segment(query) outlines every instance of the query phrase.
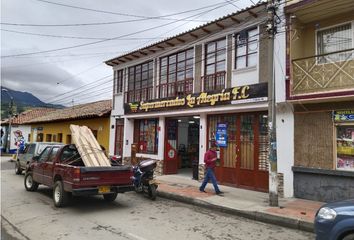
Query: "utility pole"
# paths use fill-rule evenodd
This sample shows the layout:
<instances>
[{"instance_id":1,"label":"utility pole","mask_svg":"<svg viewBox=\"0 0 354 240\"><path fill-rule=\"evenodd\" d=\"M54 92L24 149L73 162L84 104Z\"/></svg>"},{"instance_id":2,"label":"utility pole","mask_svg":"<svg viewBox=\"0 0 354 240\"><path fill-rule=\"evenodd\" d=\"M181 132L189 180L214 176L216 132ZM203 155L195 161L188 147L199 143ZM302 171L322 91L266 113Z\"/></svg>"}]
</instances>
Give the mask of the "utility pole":
<instances>
[{"instance_id":1,"label":"utility pole","mask_svg":"<svg viewBox=\"0 0 354 240\"><path fill-rule=\"evenodd\" d=\"M6 92L7 94L10 98L9 108L8 110L9 126L8 130L7 137L6 149L8 153L10 152L11 144L11 130L12 124L13 108L13 103L14 99L13 98L8 91L8 90L3 88L2 91Z\"/></svg>"},{"instance_id":2,"label":"utility pole","mask_svg":"<svg viewBox=\"0 0 354 240\"><path fill-rule=\"evenodd\" d=\"M269 138L269 202L270 206L278 206L278 187L277 164L277 151L276 128L276 91L275 87L274 64L274 38L277 30L275 18L277 16L276 14L277 6L273 0L268 0L268 4L267 7L268 13L267 30L270 41L270 50L268 56L268 60L270 67L270 77L268 87L268 116Z\"/></svg>"}]
</instances>

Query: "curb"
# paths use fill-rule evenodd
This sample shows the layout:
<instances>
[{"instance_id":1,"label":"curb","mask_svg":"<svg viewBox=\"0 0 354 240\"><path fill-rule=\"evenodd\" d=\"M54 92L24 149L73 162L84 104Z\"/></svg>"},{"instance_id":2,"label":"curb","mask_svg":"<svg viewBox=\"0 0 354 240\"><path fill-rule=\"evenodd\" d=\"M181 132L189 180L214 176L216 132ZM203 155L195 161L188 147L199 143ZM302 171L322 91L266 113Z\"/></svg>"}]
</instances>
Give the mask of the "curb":
<instances>
[{"instance_id":1,"label":"curb","mask_svg":"<svg viewBox=\"0 0 354 240\"><path fill-rule=\"evenodd\" d=\"M277 215L273 215L268 213L257 211L248 211L236 209L231 208L213 204L207 202L202 200L180 195L167 192L163 191L158 191L158 196L164 198L173 200L192 205L214 210L225 213L242 217L252 220L261 222L268 223L280 226L299 230L314 233L314 224L310 222L305 221L291 218L287 218L282 216Z\"/></svg>"}]
</instances>

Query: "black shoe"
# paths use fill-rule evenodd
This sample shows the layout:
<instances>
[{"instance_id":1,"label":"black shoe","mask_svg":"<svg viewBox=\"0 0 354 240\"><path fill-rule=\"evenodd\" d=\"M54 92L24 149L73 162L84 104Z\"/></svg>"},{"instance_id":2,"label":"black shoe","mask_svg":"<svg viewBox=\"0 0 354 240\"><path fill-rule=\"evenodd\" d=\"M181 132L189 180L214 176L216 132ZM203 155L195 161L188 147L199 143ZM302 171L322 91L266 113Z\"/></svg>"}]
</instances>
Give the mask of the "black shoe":
<instances>
[{"instance_id":1,"label":"black shoe","mask_svg":"<svg viewBox=\"0 0 354 240\"><path fill-rule=\"evenodd\" d=\"M207 193L205 192L207 191L200 189L198 190L201 192Z\"/></svg>"},{"instance_id":2,"label":"black shoe","mask_svg":"<svg viewBox=\"0 0 354 240\"><path fill-rule=\"evenodd\" d=\"M225 193L221 191L219 191L215 193L217 194L215 195L223 195Z\"/></svg>"}]
</instances>

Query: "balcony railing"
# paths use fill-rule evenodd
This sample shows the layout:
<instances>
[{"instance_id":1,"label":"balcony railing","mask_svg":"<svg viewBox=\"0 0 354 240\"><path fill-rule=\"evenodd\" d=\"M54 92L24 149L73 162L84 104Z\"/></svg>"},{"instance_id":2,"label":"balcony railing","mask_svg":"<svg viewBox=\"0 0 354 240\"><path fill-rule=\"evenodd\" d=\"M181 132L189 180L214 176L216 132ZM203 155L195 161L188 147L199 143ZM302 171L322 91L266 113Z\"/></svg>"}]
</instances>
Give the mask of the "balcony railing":
<instances>
[{"instance_id":1,"label":"balcony railing","mask_svg":"<svg viewBox=\"0 0 354 240\"><path fill-rule=\"evenodd\" d=\"M346 50L304 58L292 60L292 76L290 84L290 97L302 96L303 95L323 94L340 91L354 90L354 49Z\"/></svg>"},{"instance_id":2,"label":"balcony railing","mask_svg":"<svg viewBox=\"0 0 354 240\"><path fill-rule=\"evenodd\" d=\"M131 91L125 92L125 102L136 102L152 100L153 98L153 87L147 87L149 88L145 88Z\"/></svg>"},{"instance_id":3,"label":"balcony railing","mask_svg":"<svg viewBox=\"0 0 354 240\"><path fill-rule=\"evenodd\" d=\"M158 94L159 98L174 97L185 95L193 93L193 78L189 78L191 79L186 79L182 81L178 81L170 83L161 84L157 87L158 91Z\"/></svg>"},{"instance_id":4,"label":"balcony railing","mask_svg":"<svg viewBox=\"0 0 354 240\"><path fill-rule=\"evenodd\" d=\"M213 74L206 75L202 77L202 81L204 85L204 91L207 91L220 90L225 88L225 80L226 72L224 71L220 72L217 72Z\"/></svg>"}]
</instances>

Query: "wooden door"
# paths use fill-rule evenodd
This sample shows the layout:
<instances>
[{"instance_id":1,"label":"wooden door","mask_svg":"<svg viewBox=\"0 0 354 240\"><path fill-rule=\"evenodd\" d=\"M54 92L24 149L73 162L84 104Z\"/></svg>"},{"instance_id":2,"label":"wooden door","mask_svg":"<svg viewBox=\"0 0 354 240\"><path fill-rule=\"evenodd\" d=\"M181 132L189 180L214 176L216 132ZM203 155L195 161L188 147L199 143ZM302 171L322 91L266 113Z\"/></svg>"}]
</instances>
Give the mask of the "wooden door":
<instances>
[{"instance_id":1,"label":"wooden door","mask_svg":"<svg viewBox=\"0 0 354 240\"><path fill-rule=\"evenodd\" d=\"M164 165L164 174L176 174L178 169L178 154L177 150L178 130L178 121L174 119L166 119L165 140L165 144Z\"/></svg>"},{"instance_id":2,"label":"wooden door","mask_svg":"<svg viewBox=\"0 0 354 240\"><path fill-rule=\"evenodd\" d=\"M116 119L116 126L115 137L114 154L122 157L123 155L124 133L124 119Z\"/></svg>"},{"instance_id":3,"label":"wooden door","mask_svg":"<svg viewBox=\"0 0 354 240\"><path fill-rule=\"evenodd\" d=\"M216 167L216 176L219 182L223 184L230 185L267 192L268 190L268 140L267 117L266 113L241 113L239 114L216 115L208 117L208 140L215 139L215 130L218 123L227 123L227 128L228 138L227 147L220 148L220 155L221 159L220 166Z\"/></svg>"}]
</instances>

